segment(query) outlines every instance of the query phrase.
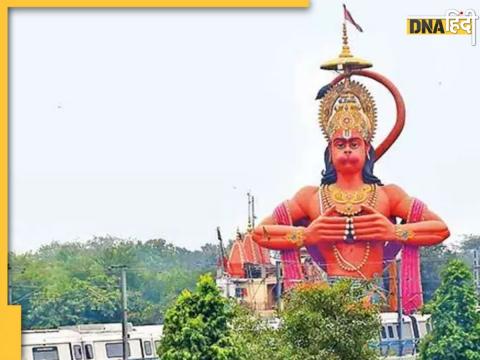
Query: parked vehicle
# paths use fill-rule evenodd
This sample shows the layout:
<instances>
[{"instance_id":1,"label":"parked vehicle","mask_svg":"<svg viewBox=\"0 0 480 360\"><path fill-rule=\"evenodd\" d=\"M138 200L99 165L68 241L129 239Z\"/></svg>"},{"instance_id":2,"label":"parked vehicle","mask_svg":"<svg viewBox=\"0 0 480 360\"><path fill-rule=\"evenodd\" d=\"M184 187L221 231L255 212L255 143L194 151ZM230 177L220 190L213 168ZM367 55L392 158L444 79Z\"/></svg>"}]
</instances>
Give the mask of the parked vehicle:
<instances>
[{"instance_id":1,"label":"parked vehicle","mask_svg":"<svg viewBox=\"0 0 480 360\"><path fill-rule=\"evenodd\" d=\"M430 315L413 314L409 316L404 315L402 319L401 336L400 340L400 328L398 320L398 314L394 312L381 313L382 326L379 338L379 342L371 345L378 348L382 356L403 356L416 354L418 351L417 347L419 342L425 335L431 331Z\"/></svg>"},{"instance_id":2,"label":"parked vehicle","mask_svg":"<svg viewBox=\"0 0 480 360\"><path fill-rule=\"evenodd\" d=\"M22 331L22 360L122 360L123 354L122 329L121 324L88 324L64 327L57 329ZM416 354L419 340L431 331L430 315L415 314L410 316L403 315L401 341L399 334L398 314L393 312L381 313L382 326L378 341L372 342L371 346L378 349L380 354L385 357L392 356L407 356ZM128 330L128 337L129 360L158 360L157 351L163 331L163 325L133 326L129 323ZM270 318L267 324L276 329L282 325L278 318Z\"/></svg>"},{"instance_id":3,"label":"parked vehicle","mask_svg":"<svg viewBox=\"0 0 480 360\"><path fill-rule=\"evenodd\" d=\"M122 329L120 324L87 324L48 330L31 330L22 332L22 360L122 360L123 354ZM128 327L128 358L132 360L158 360L157 350L163 329L163 325L132 326L131 323Z\"/></svg>"}]
</instances>

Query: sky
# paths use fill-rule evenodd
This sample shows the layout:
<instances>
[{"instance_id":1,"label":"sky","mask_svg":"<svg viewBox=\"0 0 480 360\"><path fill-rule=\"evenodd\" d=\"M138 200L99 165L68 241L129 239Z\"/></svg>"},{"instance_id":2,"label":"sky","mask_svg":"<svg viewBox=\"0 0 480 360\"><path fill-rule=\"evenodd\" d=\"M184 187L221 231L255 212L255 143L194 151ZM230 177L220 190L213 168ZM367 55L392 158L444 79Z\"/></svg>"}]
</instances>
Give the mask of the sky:
<instances>
[{"instance_id":1,"label":"sky","mask_svg":"<svg viewBox=\"0 0 480 360\"><path fill-rule=\"evenodd\" d=\"M318 103L314 99L318 89L333 79L333 73L318 69L321 63L340 54L342 14L341 1L313 1L309 9L104 9L100 10L14 9L10 14L10 249L17 252L31 251L51 242L85 241L95 236L109 235L142 240L163 238L176 245L198 250L205 242L216 243L215 227L220 226L225 238L233 238L237 227L245 229L247 222L247 191L256 197L256 213L259 219L270 214L278 203L293 196L302 186L319 184L326 143L317 124ZM391 79L401 91L407 106L406 126L399 140L377 164L375 173L385 184L394 183L424 202L447 222L452 234L450 242L461 238L460 234L480 233L480 196L479 179L480 151L478 97L480 44L472 47L468 36L407 36L405 30L408 15L444 15L446 10L458 5L443 0L388 2L378 0L352 1L345 2L357 22L364 28L363 34L348 26L352 53L373 62L374 69ZM374 145L379 143L393 126L395 110L392 98L379 84L359 78L372 92L377 102L379 125ZM463 1L462 9L472 8L480 12L473 1Z\"/></svg>"}]
</instances>

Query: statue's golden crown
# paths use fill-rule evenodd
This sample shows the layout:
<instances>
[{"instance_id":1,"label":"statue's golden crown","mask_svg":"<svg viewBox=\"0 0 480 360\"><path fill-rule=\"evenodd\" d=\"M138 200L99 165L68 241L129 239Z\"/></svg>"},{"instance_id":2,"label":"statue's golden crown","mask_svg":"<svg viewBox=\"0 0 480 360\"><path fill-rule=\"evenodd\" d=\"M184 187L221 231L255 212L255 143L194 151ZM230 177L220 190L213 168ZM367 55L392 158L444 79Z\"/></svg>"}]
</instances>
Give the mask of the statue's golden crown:
<instances>
[{"instance_id":1,"label":"statue's golden crown","mask_svg":"<svg viewBox=\"0 0 480 360\"><path fill-rule=\"evenodd\" d=\"M365 86L355 81L347 80L337 84L330 89L321 100L320 104L319 121L322 131L329 142L336 131L343 130L343 135L348 138L354 130L358 131L366 142L371 142L375 133L377 120L375 103L373 98Z\"/></svg>"}]
</instances>

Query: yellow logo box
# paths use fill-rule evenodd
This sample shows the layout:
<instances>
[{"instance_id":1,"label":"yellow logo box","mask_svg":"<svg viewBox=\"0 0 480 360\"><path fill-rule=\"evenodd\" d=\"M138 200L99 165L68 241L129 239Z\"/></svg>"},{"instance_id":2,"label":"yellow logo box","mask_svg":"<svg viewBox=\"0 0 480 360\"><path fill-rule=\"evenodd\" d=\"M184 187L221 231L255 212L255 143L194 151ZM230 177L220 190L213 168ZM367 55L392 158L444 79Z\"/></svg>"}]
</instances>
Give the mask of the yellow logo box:
<instances>
[{"instance_id":1,"label":"yellow logo box","mask_svg":"<svg viewBox=\"0 0 480 360\"><path fill-rule=\"evenodd\" d=\"M472 35L475 28L472 24L472 18L467 18L459 19L454 24L450 18L450 22L444 17L438 17L436 18L407 18L406 28L407 34L412 35Z\"/></svg>"}]
</instances>

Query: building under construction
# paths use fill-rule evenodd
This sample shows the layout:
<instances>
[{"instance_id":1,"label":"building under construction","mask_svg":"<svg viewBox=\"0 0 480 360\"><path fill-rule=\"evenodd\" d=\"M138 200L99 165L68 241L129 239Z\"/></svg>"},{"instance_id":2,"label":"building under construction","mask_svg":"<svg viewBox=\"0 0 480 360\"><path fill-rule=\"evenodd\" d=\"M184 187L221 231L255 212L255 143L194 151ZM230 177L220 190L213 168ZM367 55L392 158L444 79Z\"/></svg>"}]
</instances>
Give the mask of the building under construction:
<instances>
[{"instance_id":1,"label":"building under construction","mask_svg":"<svg viewBox=\"0 0 480 360\"><path fill-rule=\"evenodd\" d=\"M259 246L253 239L249 231L255 226L254 203L254 198L248 194L248 220L247 231L243 233L237 231L236 239L225 250L219 228L218 235L221 251L218 263L217 274L217 283L224 296L237 299L241 303L245 304L258 313L267 317L272 315L280 302L283 291L294 285L291 281L286 281L283 275L283 264L278 253ZM301 267L300 271L303 275L301 282L318 282L326 280L326 274L311 258L307 251L301 251Z\"/></svg>"}]
</instances>

